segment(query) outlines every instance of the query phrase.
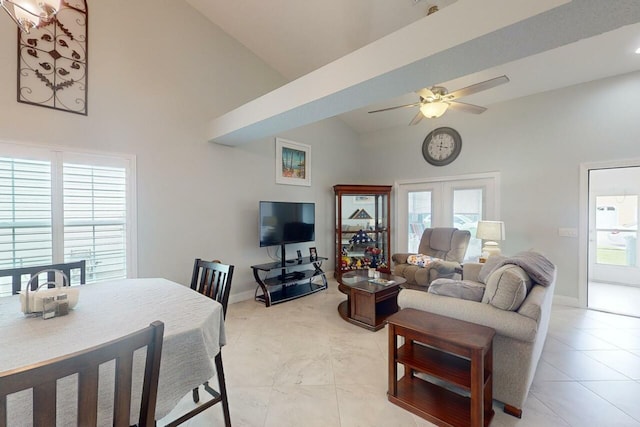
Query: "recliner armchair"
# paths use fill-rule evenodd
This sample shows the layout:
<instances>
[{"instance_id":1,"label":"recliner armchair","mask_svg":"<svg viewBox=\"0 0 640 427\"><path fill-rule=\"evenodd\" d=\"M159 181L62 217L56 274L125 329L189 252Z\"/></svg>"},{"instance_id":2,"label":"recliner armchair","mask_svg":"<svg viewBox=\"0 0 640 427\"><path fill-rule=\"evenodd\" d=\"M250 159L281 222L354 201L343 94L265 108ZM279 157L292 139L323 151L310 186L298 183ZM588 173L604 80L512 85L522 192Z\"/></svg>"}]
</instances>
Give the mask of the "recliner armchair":
<instances>
[{"instance_id":1,"label":"recliner armchair","mask_svg":"<svg viewBox=\"0 0 640 427\"><path fill-rule=\"evenodd\" d=\"M416 254L406 253L398 253L391 255L394 266L393 274L407 279L406 286L426 290L431 282L438 278L448 278L453 279L460 278L461 267L471 236L469 231L455 228L427 228L422 235L418 250L420 254L426 255L439 259L424 267L406 263L409 257Z\"/></svg>"}]
</instances>

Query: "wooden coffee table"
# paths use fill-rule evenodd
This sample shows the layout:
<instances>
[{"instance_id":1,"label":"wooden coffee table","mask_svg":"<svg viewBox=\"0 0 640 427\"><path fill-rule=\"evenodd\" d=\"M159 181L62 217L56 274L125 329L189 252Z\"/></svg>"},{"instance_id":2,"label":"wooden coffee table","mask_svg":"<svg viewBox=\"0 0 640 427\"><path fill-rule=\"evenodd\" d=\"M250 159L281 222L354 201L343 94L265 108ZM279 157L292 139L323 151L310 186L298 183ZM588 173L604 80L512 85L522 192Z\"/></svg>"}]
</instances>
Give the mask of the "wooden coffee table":
<instances>
[{"instance_id":1,"label":"wooden coffee table","mask_svg":"<svg viewBox=\"0 0 640 427\"><path fill-rule=\"evenodd\" d=\"M367 270L358 270L341 275L338 289L347 295L347 300L340 303L337 310L344 320L372 331L376 331L384 327L386 318L392 314L398 311L397 296L400 290L400 285L407 281L403 278L380 272L380 278L384 280L393 281L393 284L383 285L371 283Z\"/></svg>"}]
</instances>

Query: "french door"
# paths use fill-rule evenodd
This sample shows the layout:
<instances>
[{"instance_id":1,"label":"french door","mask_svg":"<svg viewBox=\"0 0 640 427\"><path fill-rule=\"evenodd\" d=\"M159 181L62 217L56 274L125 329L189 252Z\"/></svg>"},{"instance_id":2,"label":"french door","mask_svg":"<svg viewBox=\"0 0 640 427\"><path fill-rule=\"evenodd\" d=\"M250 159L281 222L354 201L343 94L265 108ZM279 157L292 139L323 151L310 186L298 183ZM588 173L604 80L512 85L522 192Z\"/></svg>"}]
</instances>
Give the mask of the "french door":
<instances>
[{"instance_id":1,"label":"french door","mask_svg":"<svg viewBox=\"0 0 640 427\"><path fill-rule=\"evenodd\" d=\"M420 239L425 228L434 227L455 227L462 230L468 230L471 234L471 240L464 260L474 260L480 257L482 242L475 237L478 221L484 219L497 220L498 204L497 192L499 177L498 173L467 176L442 178L397 183L397 212L397 247L400 252L417 252Z\"/></svg>"}]
</instances>

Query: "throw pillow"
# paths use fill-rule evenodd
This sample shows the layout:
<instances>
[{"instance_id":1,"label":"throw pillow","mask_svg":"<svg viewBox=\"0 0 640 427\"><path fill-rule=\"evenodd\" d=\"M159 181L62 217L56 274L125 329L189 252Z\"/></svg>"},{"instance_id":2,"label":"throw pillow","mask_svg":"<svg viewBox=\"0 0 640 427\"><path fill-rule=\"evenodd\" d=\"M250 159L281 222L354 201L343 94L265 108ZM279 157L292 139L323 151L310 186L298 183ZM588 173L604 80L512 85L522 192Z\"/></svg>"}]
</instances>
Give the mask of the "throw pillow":
<instances>
[{"instance_id":1,"label":"throw pillow","mask_svg":"<svg viewBox=\"0 0 640 427\"><path fill-rule=\"evenodd\" d=\"M517 310L525 299L527 294L531 288L531 281L529 277L522 268L511 264L507 264L492 272L487 281L484 295L482 299L482 303L487 303L504 310L513 311Z\"/></svg>"},{"instance_id":2,"label":"throw pillow","mask_svg":"<svg viewBox=\"0 0 640 427\"><path fill-rule=\"evenodd\" d=\"M485 285L478 282L468 281L460 281L442 278L433 281L429 286L428 293L474 301L479 302L481 301L485 290Z\"/></svg>"},{"instance_id":3,"label":"throw pillow","mask_svg":"<svg viewBox=\"0 0 640 427\"><path fill-rule=\"evenodd\" d=\"M496 268L499 263L503 261L507 257L499 255L493 255L488 257L486 261L482 266L478 274L478 280L483 283L486 284L487 279Z\"/></svg>"},{"instance_id":4,"label":"throw pillow","mask_svg":"<svg viewBox=\"0 0 640 427\"><path fill-rule=\"evenodd\" d=\"M413 254L408 257L407 262L409 264L415 265L421 267L427 267L434 261L439 259L427 255L421 254Z\"/></svg>"}]
</instances>

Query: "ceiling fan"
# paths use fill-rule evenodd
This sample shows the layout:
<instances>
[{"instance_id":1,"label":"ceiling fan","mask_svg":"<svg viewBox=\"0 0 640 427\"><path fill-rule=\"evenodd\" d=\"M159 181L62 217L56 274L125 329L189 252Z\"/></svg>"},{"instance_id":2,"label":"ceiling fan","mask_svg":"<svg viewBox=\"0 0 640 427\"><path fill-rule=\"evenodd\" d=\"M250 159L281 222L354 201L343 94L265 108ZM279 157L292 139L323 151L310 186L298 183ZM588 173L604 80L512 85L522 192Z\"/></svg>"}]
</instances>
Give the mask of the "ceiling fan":
<instances>
[{"instance_id":1,"label":"ceiling fan","mask_svg":"<svg viewBox=\"0 0 640 427\"><path fill-rule=\"evenodd\" d=\"M423 117L432 118L436 118L441 116L449 109L476 114L480 114L487 110L485 107L475 105L461 102L456 99L492 88L510 81L506 75L498 77L463 88L449 93L446 88L441 86L434 86L430 88L424 88L415 92L421 97L419 102L404 105L369 111L369 113L374 113L387 111L402 108L415 107L419 106L420 110L415 117L411 120L410 125L414 125L420 122Z\"/></svg>"}]
</instances>

